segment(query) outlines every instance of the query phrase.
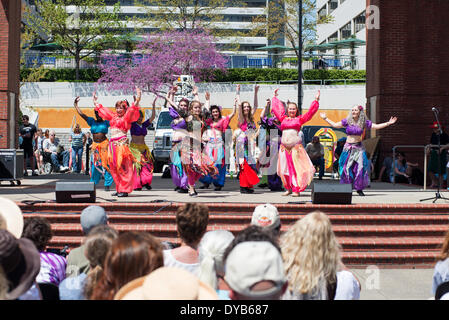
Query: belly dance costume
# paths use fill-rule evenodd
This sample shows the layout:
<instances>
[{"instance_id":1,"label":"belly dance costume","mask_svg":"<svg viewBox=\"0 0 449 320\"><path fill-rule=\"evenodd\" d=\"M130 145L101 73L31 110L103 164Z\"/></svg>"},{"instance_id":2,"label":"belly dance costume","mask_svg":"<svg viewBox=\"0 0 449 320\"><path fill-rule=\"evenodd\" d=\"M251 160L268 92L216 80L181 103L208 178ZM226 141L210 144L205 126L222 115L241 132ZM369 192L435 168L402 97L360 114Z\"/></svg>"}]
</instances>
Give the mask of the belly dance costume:
<instances>
[{"instance_id":1,"label":"belly dance costume","mask_svg":"<svg viewBox=\"0 0 449 320\"><path fill-rule=\"evenodd\" d=\"M128 144L127 133L133 122L137 121L140 115L139 111L139 107L133 104L127 108L125 114L121 117L107 108L102 106L101 104L97 104L95 109L104 120L109 120L110 124L111 138L109 142L108 161L110 172L115 182L117 193L131 193L134 185L134 169L133 164L136 160L130 150Z\"/></svg>"},{"instance_id":2,"label":"belly dance costume","mask_svg":"<svg viewBox=\"0 0 449 320\"><path fill-rule=\"evenodd\" d=\"M259 136L259 145L263 153L259 159L259 163L261 164L261 172L266 174L262 175L261 184L267 184L271 191L282 191L282 181L276 172L277 164L282 132L279 125L275 123L276 117L269 115L269 116L261 118ZM276 137L270 135L276 131L277 136ZM265 150L261 147L265 144Z\"/></svg>"},{"instance_id":3,"label":"belly dance costume","mask_svg":"<svg viewBox=\"0 0 449 320\"><path fill-rule=\"evenodd\" d=\"M113 179L109 171L108 162L108 151L109 141L110 140L106 139L98 144L94 140L91 145L90 170L90 181L97 185L101 179L101 177L104 177L104 186L108 187L113 184ZM91 134L102 133L107 134L110 125L108 121L97 122L94 118L88 116L87 122L91 129Z\"/></svg>"},{"instance_id":4,"label":"belly dance costume","mask_svg":"<svg viewBox=\"0 0 449 320\"><path fill-rule=\"evenodd\" d=\"M352 184L354 188L358 191L365 189L370 184L370 163L367 157L365 149L361 142L355 143L350 143L346 142L339 160L339 165L340 183L345 184ZM349 124L346 118L341 120L341 124L346 128L346 135L352 135L361 136L364 128L360 128L360 126L356 124ZM366 120L365 127L369 130L373 124L370 120Z\"/></svg>"},{"instance_id":5,"label":"belly dance costume","mask_svg":"<svg viewBox=\"0 0 449 320\"><path fill-rule=\"evenodd\" d=\"M134 190L141 189L143 185L149 190L151 185L153 174L153 169L154 169L152 156L150 151L148 147L145 143L139 144L131 142L130 149L135 158L139 160L134 163ZM143 122L141 126L136 122L132 123L131 130L131 136L141 136L145 137L147 134L147 129L151 123L148 118L148 121Z\"/></svg>"},{"instance_id":6,"label":"belly dance costume","mask_svg":"<svg viewBox=\"0 0 449 320\"><path fill-rule=\"evenodd\" d=\"M291 190L297 193L304 191L312 180L315 172L315 169L311 161L300 140L293 146L287 146L281 143L277 167L277 173L280 177L286 190ZM285 113L283 105L277 97L273 97L272 102L272 109L275 114L277 119L281 122L281 130L293 129L299 133L302 125L311 119L318 110L320 104L316 100L312 103L307 113L293 118L288 117Z\"/></svg>"},{"instance_id":7,"label":"belly dance costume","mask_svg":"<svg viewBox=\"0 0 449 320\"><path fill-rule=\"evenodd\" d=\"M216 123L211 119L205 120L208 127L209 136L209 140L206 144L205 148L205 152L214 163L218 171L218 174L214 180L209 174L199 179L201 182L208 185L212 183L217 187L223 187L225 182L226 173L225 152L225 146L223 136L229 124L230 120L229 116L220 118Z\"/></svg>"},{"instance_id":8,"label":"belly dance costume","mask_svg":"<svg viewBox=\"0 0 449 320\"><path fill-rule=\"evenodd\" d=\"M172 149L170 155L171 162L170 169L172 180L176 187L187 192L188 185L187 176L183 169L180 154L180 144L182 140L182 136L176 134L177 131L183 130L187 130L187 125L184 119L176 124L172 121L171 126L174 131L172 139ZM170 106L169 111L170 116L174 119L179 119L180 115L176 109Z\"/></svg>"},{"instance_id":9,"label":"belly dance costume","mask_svg":"<svg viewBox=\"0 0 449 320\"><path fill-rule=\"evenodd\" d=\"M254 145L253 141L249 141L248 134L251 130L255 134L256 127L254 123L249 124L245 121L244 123L238 124L241 132L236 138L236 142L235 146L236 150L236 163L239 167L239 173L238 175L239 179L240 187L244 189L252 189L255 184L259 183L259 178L256 172L256 160L254 157Z\"/></svg>"},{"instance_id":10,"label":"belly dance costume","mask_svg":"<svg viewBox=\"0 0 449 320\"><path fill-rule=\"evenodd\" d=\"M214 179L217 174L218 176L218 170L215 166L213 161L202 149L201 135L197 138L188 136L183 139L181 145L181 157L183 168L187 175L188 185L190 186L194 186L197 180L203 176L209 175ZM187 123L187 131L190 133L203 133L203 122L198 120L194 119Z\"/></svg>"}]
</instances>

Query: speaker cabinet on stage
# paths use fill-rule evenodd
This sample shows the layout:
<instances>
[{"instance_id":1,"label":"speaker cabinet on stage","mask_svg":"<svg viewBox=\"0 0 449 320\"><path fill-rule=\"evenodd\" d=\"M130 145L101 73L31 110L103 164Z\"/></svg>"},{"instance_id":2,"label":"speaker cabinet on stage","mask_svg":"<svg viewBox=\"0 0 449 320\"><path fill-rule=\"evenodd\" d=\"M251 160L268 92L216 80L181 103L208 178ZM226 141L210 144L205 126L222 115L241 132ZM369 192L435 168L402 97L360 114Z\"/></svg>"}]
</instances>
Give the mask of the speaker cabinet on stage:
<instances>
[{"instance_id":1,"label":"speaker cabinet on stage","mask_svg":"<svg viewBox=\"0 0 449 320\"><path fill-rule=\"evenodd\" d=\"M94 182L57 182L55 190L57 203L94 203L96 200L96 190Z\"/></svg>"},{"instance_id":2,"label":"speaker cabinet on stage","mask_svg":"<svg viewBox=\"0 0 449 320\"><path fill-rule=\"evenodd\" d=\"M311 195L313 204L351 204L352 200L352 184L342 184L338 181L327 181L323 180L313 182L312 187L312 191Z\"/></svg>"}]
</instances>

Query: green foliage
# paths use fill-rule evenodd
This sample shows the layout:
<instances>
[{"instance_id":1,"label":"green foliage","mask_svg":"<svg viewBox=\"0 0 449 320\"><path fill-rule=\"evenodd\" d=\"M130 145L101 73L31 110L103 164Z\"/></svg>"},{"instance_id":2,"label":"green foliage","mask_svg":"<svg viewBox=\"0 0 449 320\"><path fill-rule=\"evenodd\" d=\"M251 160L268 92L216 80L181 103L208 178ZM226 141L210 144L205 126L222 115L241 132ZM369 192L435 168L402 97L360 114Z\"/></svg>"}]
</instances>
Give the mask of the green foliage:
<instances>
[{"instance_id":1,"label":"green foliage","mask_svg":"<svg viewBox=\"0 0 449 320\"><path fill-rule=\"evenodd\" d=\"M215 82L234 82L257 81L279 81L298 80L298 74L296 69L278 69L272 68L268 69L250 68L235 68L233 69L228 69L224 72L220 70L214 70L213 77ZM344 79L366 79L366 70L335 70L331 69L323 70L304 70L304 80L321 80ZM44 77L39 80L45 82L68 81L76 81L75 69L45 69L46 73ZM80 69L79 81L90 82L96 82L101 76L101 72L97 69ZM28 69L21 69L21 82L29 76L32 70Z\"/></svg>"}]
</instances>

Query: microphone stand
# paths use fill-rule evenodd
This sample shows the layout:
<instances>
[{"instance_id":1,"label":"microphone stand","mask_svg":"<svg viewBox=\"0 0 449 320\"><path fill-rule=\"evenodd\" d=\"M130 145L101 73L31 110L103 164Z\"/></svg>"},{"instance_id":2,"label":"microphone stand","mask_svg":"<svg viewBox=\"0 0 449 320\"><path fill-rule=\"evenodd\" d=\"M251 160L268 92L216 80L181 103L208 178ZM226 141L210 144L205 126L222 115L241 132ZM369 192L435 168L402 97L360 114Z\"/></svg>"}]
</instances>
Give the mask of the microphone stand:
<instances>
[{"instance_id":1,"label":"microphone stand","mask_svg":"<svg viewBox=\"0 0 449 320\"><path fill-rule=\"evenodd\" d=\"M438 133L437 137L438 141L438 184L437 191L435 195L435 197L425 199L421 199L420 201L424 201L433 200L434 204L438 199L449 200L449 199L441 196L440 192L441 184L441 179L442 174L441 171L441 136L443 132L438 118L438 112L436 108L435 109L433 108L432 110L434 113L438 127ZM424 183L426 183L425 180Z\"/></svg>"}]
</instances>

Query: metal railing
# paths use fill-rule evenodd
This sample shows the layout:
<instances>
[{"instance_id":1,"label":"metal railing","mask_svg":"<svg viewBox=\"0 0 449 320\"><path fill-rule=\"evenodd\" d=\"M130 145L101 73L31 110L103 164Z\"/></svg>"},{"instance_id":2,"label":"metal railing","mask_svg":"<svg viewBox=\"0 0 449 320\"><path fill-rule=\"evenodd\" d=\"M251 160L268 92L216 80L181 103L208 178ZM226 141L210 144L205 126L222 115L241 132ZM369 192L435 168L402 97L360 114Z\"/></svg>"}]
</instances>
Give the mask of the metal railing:
<instances>
[{"instance_id":1,"label":"metal railing","mask_svg":"<svg viewBox=\"0 0 449 320\"><path fill-rule=\"evenodd\" d=\"M438 145L435 145L430 144L426 145L399 145L395 146L392 148L393 154L392 171L393 169L393 184L395 184L395 180L396 176L395 171L395 167L396 149L401 148L423 148L424 156L424 171L423 169L424 175L424 181L423 186L424 190L426 190L427 174L427 150L430 148L438 147Z\"/></svg>"}]
</instances>

